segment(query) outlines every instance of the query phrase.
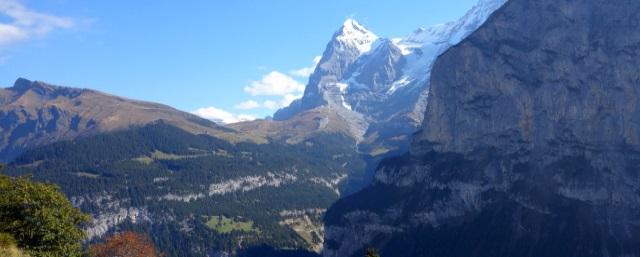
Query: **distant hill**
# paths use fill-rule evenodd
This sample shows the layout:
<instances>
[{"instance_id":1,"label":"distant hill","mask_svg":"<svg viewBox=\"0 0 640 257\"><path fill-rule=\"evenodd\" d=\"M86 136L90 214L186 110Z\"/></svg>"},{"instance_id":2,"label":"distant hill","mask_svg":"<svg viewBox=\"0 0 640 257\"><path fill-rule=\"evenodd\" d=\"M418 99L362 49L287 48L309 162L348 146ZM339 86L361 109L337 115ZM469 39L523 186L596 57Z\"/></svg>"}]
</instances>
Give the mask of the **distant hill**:
<instances>
[{"instance_id":1,"label":"distant hill","mask_svg":"<svg viewBox=\"0 0 640 257\"><path fill-rule=\"evenodd\" d=\"M149 124L160 120L195 134L206 134L232 141L242 141L251 140L241 134L210 121L188 113L180 111L165 105L128 99L92 90L56 86L37 81L31 81L19 78L11 88L0 89L0 161L7 161L21 153L26 149L61 140L70 139L85 135L92 135L104 132L114 131Z\"/></svg>"}]
</instances>

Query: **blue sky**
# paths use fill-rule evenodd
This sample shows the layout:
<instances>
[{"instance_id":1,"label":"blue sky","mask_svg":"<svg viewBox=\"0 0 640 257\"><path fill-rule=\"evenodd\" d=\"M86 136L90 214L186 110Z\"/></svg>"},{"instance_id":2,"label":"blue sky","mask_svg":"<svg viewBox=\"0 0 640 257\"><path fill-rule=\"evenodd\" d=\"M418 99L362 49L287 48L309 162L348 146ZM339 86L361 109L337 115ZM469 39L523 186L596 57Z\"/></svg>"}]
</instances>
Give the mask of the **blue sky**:
<instances>
[{"instance_id":1,"label":"blue sky","mask_svg":"<svg viewBox=\"0 0 640 257\"><path fill-rule=\"evenodd\" d=\"M477 0L386 0L382 1L352 0L303 1L299 0L212 0L206 1L114 0L110 1L52 0L45 1L27 0L0 0L0 87L10 86L17 77L49 82L54 84L95 89L117 95L167 104L186 111L205 110L230 121L249 116L262 117L269 115L288 97L299 95L299 86L307 83L301 69L312 67L316 56L321 55L328 40L347 18L352 17L381 37L395 37L407 34L415 29L453 20L462 16ZM264 89L275 83L282 85L287 89L271 91Z\"/></svg>"}]
</instances>

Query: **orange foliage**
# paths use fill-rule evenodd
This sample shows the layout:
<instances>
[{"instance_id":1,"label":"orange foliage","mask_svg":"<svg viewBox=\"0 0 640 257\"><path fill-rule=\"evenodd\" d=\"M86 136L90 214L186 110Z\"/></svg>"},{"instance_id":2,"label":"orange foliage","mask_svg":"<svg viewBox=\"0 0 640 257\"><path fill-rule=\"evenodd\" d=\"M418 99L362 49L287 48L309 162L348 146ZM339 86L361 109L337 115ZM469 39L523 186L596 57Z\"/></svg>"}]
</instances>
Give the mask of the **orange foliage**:
<instances>
[{"instance_id":1,"label":"orange foliage","mask_svg":"<svg viewBox=\"0 0 640 257\"><path fill-rule=\"evenodd\" d=\"M92 257L159 257L164 256L158 252L151 240L148 236L132 232L120 233L109 238L106 242L94 245L90 247L89 252Z\"/></svg>"}]
</instances>

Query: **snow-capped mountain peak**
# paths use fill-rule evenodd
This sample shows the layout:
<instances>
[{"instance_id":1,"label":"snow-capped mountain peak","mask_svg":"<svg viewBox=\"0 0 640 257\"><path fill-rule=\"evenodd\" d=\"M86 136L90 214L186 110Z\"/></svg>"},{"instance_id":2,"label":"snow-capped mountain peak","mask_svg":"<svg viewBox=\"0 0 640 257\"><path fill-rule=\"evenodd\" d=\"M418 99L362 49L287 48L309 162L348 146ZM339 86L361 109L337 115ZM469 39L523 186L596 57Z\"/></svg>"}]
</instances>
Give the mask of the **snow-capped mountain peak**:
<instances>
[{"instance_id":1,"label":"snow-capped mountain peak","mask_svg":"<svg viewBox=\"0 0 640 257\"><path fill-rule=\"evenodd\" d=\"M336 31L335 39L347 46L353 47L357 49L360 53L364 53L369 52L372 48L374 44L379 38L377 35L370 31L353 19L349 18L343 24L343 25L337 33Z\"/></svg>"},{"instance_id":2,"label":"snow-capped mountain peak","mask_svg":"<svg viewBox=\"0 0 640 257\"><path fill-rule=\"evenodd\" d=\"M400 133L413 133L421 123L429 92L431 69L436 58L452 46L457 44L482 25L490 15L509 0L480 0L477 4L458 20L415 30L410 34L404 37L393 39L380 38L353 19L347 19L329 42L315 71L311 76L303 97L275 113L274 120L285 120L305 111L322 106L328 107L345 119L357 125L354 134L359 140L365 133L384 134L392 137ZM395 127L387 128L385 124L394 124L393 119L407 126L401 128Z\"/></svg>"},{"instance_id":3,"label":"snow-capped mountain peak","mask_svg":"<svg viewBox=\"0 0 640 257\"><path fill-rule=\"evenodd\" d=\"M371 33L371 32L367 30L364 26L359 23L354 19L350 18L349 18L345 20L342 27L343 30L356 30L360 31L364 33Z\"/></svg>"}]
</instances>

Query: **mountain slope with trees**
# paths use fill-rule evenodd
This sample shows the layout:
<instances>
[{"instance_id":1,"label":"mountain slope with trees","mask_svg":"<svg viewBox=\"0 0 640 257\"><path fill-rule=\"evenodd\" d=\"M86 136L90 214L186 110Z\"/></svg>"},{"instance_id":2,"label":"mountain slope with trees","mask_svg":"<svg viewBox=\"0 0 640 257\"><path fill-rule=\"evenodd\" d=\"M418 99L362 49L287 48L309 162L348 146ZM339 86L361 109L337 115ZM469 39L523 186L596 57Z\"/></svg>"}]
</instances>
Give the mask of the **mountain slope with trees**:
<instances>
[{"instance_id":1,"label":"mountain slope with trees","mask_svg":"<svg viewBox=\"0 0 640 257\"><path fill-rule=\"evenodd\" d=\"M326 208L339 197L341 187L350 171L362 169L363 163L345 153L354 143L339 135L325 135L322 141L306 140L295 145L272 143L267 144L241 143L232 144L224 140L205 135L195 135L163 122L139 128L64 141L29 150L14 160L7 169L7 173L13 175L32 175L35 180L58 184L76 206L93 215L93 220L87 229L90 239L96 239L121 230L143 231L154 235L154 239L162 251L172 256L203 256L211 251L226 252L267 244L277 248L309 248L312 242L305 240L288 225L292 220L311 218L322 228L321 216ZM214 217L223 217L240 222L252 222L252 229L221 232L207 226L207 222ZM322 239L323 234L316 234L315 238Z\"/></svg>"}]
</instances>

